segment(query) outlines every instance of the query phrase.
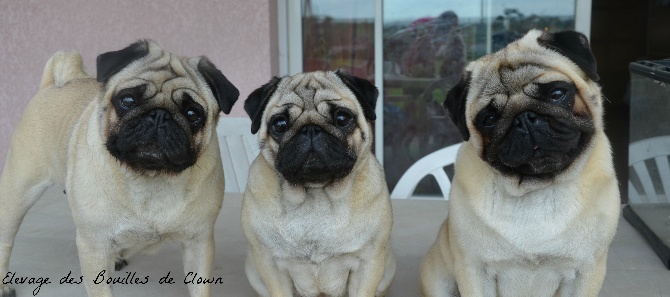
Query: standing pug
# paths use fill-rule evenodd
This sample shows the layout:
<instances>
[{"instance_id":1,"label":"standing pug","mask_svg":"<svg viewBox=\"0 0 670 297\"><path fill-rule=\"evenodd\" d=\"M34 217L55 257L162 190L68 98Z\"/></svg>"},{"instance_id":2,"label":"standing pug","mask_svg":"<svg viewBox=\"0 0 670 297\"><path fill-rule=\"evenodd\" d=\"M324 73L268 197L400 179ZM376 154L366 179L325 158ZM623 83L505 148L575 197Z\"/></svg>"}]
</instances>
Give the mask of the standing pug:
<instances>
[{"instance_id":1,"label":"standing pug","mask_svg":"<svg viewBox=\"0 0 670 297\"><path fill-rule=\"evenodd\" d=\"M484 57L470 64L459 84L449 92L443 105L466 141L460 148L455 166L455 174L450 195L449 214L423 262L421 270L421 288L424 296L597 296L605 276L607 252L617 226L620 201L609 142L603 130L603 107L595 61L585 36L575 32L546 33L532 29L527 35L498 52Z\"/></svg>"},{"instance_id":2,"label":"standing pug","mask_svg":"<svg viewBox=\"0 0 670 297\"><path fill-rule=\"evenodd\" d=\"M382 168L371 152L373 140L372 122L376 118L374 110L378 93L376 88L368 81L340 72L323 72L319 71L281 78L275 78L251 94L245 103L245 109L252 120L252 133L259 133L261 152L251 166L242 209L242 226L249 243L246 273L253 288L262 296L344 296L383 296L395 272L395 261L390 249L389 240L392 222L391 204Z\"/></svg>"},{"instance_id":3,"label":"standing pug","mask_svg":"<svg viewBox=\"0 0 670 297\"><path fill-rule=\"evenodd\" d=\"M84 73L79 53L57 52L46 65L39 92L29 104L13 136L0 182L0 274L6 274L15 235L25 214L47 187L56 184L65 186L77 231L77 247L88 296L112 296L111 288L106 282L94 285L93 281L102 270L108 278L117 264L125 263L125 259L136 252L154 247L168 240L181 241L183 248L184 270L206 278L210 278L214 256L214 223L221 206L224 189L224 179L215 129L220 111L228 113L239 95L238 91L206 57L185 58L164 51L155 43L146 39L121 50L100 55L97 60L97 80ZM189 285L190 296L209 296L209 285ZM0 285L0 296L7 297L16 295L11 287Z\"/></svg>"}]
</instances>

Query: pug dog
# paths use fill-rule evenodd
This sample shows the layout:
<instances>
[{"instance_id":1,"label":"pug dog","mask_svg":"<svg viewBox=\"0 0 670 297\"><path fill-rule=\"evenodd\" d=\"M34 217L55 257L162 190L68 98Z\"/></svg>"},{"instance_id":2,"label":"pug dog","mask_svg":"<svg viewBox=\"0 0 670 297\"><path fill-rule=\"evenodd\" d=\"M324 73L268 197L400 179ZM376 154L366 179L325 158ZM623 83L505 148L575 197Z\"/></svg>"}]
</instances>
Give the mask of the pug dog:
<instances>
[{"instance_id":1,"label":"pug dog","mask_svg":"<svg viewBox=\"0 0 670 297\"><path fill-rule=\"evenodd\" d=\"M595 60L586 37L574 31L552 33L532 29L523 37L497 52L470 63L459 83L448 92L443 106L465 140L458 153L449 201L448 215L422 264L420 277L422 296L597 296L604 279L608 249L616 230L620 208L620 200L609 141L603 130L603 106Z\"/></svg>"},{"instance_id":2,"label":"pug dog","mask_svg":"<svg viewBox=\"0 0 670 297\"><path fill-rule=\"evenodd\" d=\"M244 106L252 121L251 133L258 134L261 152L251 165L242 207L242 227L249 244L246 265L246 274L251 285L260 296L284 297L293 296L383 296L395 273L395 261L389 242L392 222L391 204L383 169L372 153L373 133L372 124L376 117L375 108L378 91L370 82L339 70L310 72L282 78L275 78L250 94Z\"/></svg>"},{"instance_id":3,"label":"pug dog","mask_svg":"<svg viewBox=\"0 0 670 297\"><path fill-rule=\"evenodd\" d=\"M214 224L221 206L224 192L224 179L216 132L216 127L220 110L228 114L240 93L206 57L182 57L163 50L153 41L141 40L121 50L101 54L97 59L97 77L93 78L84 71L81 56L75 52L58 52L48 62L44 71L39 91L27 107L13 135L0 183L0 275L6 275L14 239L23 217L48 186L64 185L76 227L76 240L82 272L88 296L112 296L112 288L106 281L113 273L116 264L123 265L128 257L138 251L151 249L168 240L180 241L183 248L184 271L196 273L203 278L210 278L214 256ZM209 296L209 285L188 284L190 296ZM14 289L0 283L0 297L15 296ZM106 280L98 284L93 283L102 271Z\"/></svg>"}]
</instances>

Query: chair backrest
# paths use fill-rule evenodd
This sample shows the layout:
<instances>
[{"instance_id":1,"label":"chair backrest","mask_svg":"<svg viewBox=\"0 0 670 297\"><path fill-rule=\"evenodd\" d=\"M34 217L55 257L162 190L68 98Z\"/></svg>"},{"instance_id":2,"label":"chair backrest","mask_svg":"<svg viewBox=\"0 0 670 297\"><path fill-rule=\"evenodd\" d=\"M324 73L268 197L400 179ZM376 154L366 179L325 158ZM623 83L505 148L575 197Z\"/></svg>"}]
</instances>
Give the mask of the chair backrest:
<instances>
[{"instance_id":1,"label":"chair backrest","mask_svg":"<svg viewBox=\"0 0 670 297\"><path fill-rule=\"evenodd\" d=\"M249 169L251 164L259 153L259 147L257 137L251 133L251 120L248 118L237 118L221 117L217 127L217 132L219 141L221 156L224 169L225 181L225 192L244 192L246 186Z\"/></svg>"},{"instance_id":2,"label":"chair backrest","mask_svg":"<svg viewBox=\"0 0 670 297\"><path fill-rule=\"evenodd\" d=\"M670 136L660 136L637 141L629 145L629 172L634 172L637 176L640 182L642 189L637 189L629 178L628 185L628 195L630 203L670 203L670 168L668 160L670 153ZM660 180L664 195L656 191L653 180ZM648 165L655 164L655 166L647 166Z\"/></svg>"},{"instance_id":3,"label":"chair backrest","mask_svg":"<svg viewBox=\"0 0 670 297\"><path fill-rule=\"evenodd\" d=\"M400 199L409 199L412 195L418 184L424 177L430 174L436 179L445 200L448 200L451 183L443 167L454 164L458 150L462 143L458 143L433 152L423 157L416 162L403 174L393 190L391 194L391 198Z\"/></svg>"}]
</instances>

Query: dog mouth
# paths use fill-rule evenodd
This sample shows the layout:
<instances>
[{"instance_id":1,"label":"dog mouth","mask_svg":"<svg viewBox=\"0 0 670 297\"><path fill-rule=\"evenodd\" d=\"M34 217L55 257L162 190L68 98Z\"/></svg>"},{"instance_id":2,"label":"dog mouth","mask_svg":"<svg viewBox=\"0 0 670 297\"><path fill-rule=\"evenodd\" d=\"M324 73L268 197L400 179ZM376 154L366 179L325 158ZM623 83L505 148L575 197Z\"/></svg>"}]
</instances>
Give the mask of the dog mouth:
<instances>
[{"instance_id":1,"label":"dog mouth","mask_svg":"<svg viewBox=\"0 0 670 297\"><path fill-rule=\"evenodd\" d=\"M136 149L134 153L131 154L134 155L133 161L127 162L146 170L155 171L166 170L176 172L180 172L192 165L193 163L188 156L172 156L168 155L155 144L153 144Z\"/></svg>"},{"instance_id":2,"label":"dog mouth","mask_svg":"<svg viewBox=\"0 0 670 297\"><path fill-rule=\"evenodd\" d=\"M149 148L144 148L136 150L134 154L139 162L137 162L147 169L160 169L165 162L166 158L164 154L157 148L153 145Z\"/></svg>"},{"instance_id":3,"label":"dog mouth","mask_svg":"<svg viewBox=\"0 0 670 297\"><path fill-rule=\"evenodd\" d=\"M195 160L190 153L185 152L181 154L168 154L165 149L154 143L136 147L126 151L119 151L117 145L112 154L121 162L138 171L158 171L178 173L195 164ZM109 144L108 147L114 147L114 144Z\"/></svg>"},{"instance_id":4,"label":"dog mouth","mask_svg":"<svg viewBox=\"0 0 670 297\"><path fill-rule=\"evenodd\" d=\"M196 158L196 150L192 148L188 133L175 122L164 118L160 121L154 121L148 116L142 116L122 124L116 134L110 136L106 145L109 152L121 162L138 171L157 171L178 173L195 164Z\"/></svg>"},{"instance_id":5,"label":"dog mouth","mask_svg":"<svg viewBox=\"0 0 670 297\"><path fill-rule=\"evenodd\" d=\"M569 121L554 118L547 116L539 116L530 120L522 120L520 124L510 127L497 145L491 145L491 151L484 156L494 167L505 173L517 175L544 178L550 178L559 174L569 167L577 157L581 154L592 134L587 131L583 131Z\"/></svg>"},{"instance_id":6,"label":"dog mouth","mask_svg":"<svg viewBox=\"0 0 670 297\"><path fill-rule=\"evenodd\" d=\"M557 174L569 166L576 157L571 154L560 151L560 152L544 150L538 148L534 148L529 158L522 159L516 158L510 158L506 156L499 156L498 159L502 165L506 167L510 171L512 171L522 175L533 176L552 176Z\"/></svg>"},{"instance_id":7,"label":"dog mouth","mask_svg":"<svg viewBox=\"0 0 670 297\"><path fill-rule=\"evenodd\" d=\"M287 181L293 184L320 184L340 179L346 177L350 172L355 161L355 157L348 155L342 155L336 158L330 158L316 151L312 151L303 155L302 157L295 158L292 162L288 162L283 159L280 161L279 170Z\"/></svg>"},{"instance_id":8,"label":"dog mouth","mask_svg":"<svg viewBox=\"0 0 670 297\"><path fill-rule=\"evenodd\" d=\"M357 159L355 153L347 147L346 142L342 141L330 134L323 132L312 134L299 134L280 147L275 162L275 167L289 183L302 185L311 184L321 184L337 180L346 177L351 172Z\"/></svg>"},{"instance_id":9,"label":"dog mouth","mask_svg":"<svg viewBox=\"0 0 670 297\"><path fill-rule=\"evenodd\" d=\"M334 179L337 175L332 170L328 170L328 166L327 161L324 160L322 156L311 150L305 157L300 165L296 166L294 171L284 170L284 176L290 181L294 183L322 183Z\"/></svg>"}]
</instances>

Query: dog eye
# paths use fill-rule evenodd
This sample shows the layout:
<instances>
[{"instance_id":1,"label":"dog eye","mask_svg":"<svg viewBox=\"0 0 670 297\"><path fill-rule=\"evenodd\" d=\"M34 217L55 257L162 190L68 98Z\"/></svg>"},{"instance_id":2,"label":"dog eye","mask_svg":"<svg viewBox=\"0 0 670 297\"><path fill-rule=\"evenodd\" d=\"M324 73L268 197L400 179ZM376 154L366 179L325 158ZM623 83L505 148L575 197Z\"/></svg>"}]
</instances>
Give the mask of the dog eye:
<instances>
[{"instance_id":1,"label":"dog eye","mask_svg":"<svg viewBox=\"0 0 670 297\"><path fill-rule=\"evenodd\" d=\"M500 117L499 111L498 113L493 105L489 105L478 113L475 119L475 125L483 132L489 134L493 132L499 121Z\"/></svg>"},{"instance_id":2,"label":"dog eye","mask_svg":"<svg viewBox=\"0 0 670 297\"><path fill-rule=\"evenodd\" d=\"M199 112L197 110L193 108L189 108L185 113L186 118L189 122L194 123L198 122L201 118L201 116Z\"/></svg>"},{"instance_id":3,"label":"dog eye","mask_svg":"<svg viewBox=\"0 0 670 297\"><path fill-rule=\"evenodd\" d=\"M119 99L118 104L119 106L124 109L129 109L133 107L136 103L136 100L131 96L123 96Z\"/></svg>"},{"instance_id":4,"label":"dog eye","mask_svg":"<svg viewBox=\"0 0 670 297\"><path fill-rule=\"evenodd\" d=\"M115 108L121 115L140 104L140 100L143 96L146 90L146 85L142 85L134 87L123 89L118 92L113 98L112 101Z\"/></svg>"},{"instance_id":5,"label":"dog eye","mask_svg":"<svg viewBox=\"0 0 670 297\"><path fill-rule=\"evenodd\" d=\"M287 129L287 124L288 126L287 119L287 118L283 116L280 116L273 120L272 125L272 129L277 133L284 133Z\"/></svg>"},{"instance_id":6,"label":"dog eye","mask_svg":"<svg viewBox=\"0 0 670 297\"><path fill-rule=\"evenodd\" d=\"M495 126L497 122L498 118L497 116L493 114L489 114L484 117L483 120L482 124L487 128L491 128Z\"/></svg>"},{"instance_id":7,"label":"dog eye","mask_svg":"<svg viewBox=\"0 0 670 297\"><path fill-rule=\"evenodd\" d=\"M181 111L186 119L190 124L193 131L202 126L203 126L206 118L206 113L202 106L193 100L191 96L185 93L182 98L182 103Z\"/></svg>"},{"instance_id":8,"label":"dog eye","mask_svg":"<svg viewBox=\"0 0 670 297\"><path fill-rule=\"evenodd\" d=\"M566 89L562 88L555 88L551 90L549 94L549 98L554 101L560 101L565 98L567 91Z\"/></svg>"},{"instance_id":9,"label":"dog eye","mask_svg":"<svg viewBox=\"0 0 670 297\"><path fill-rule=\"evenodd\" d=\"M340 127L346 127L350 125L352 123L353 117L349 112L342 110L340 110L335 113L335 124Z\"/></svg>"}]
</instances>

